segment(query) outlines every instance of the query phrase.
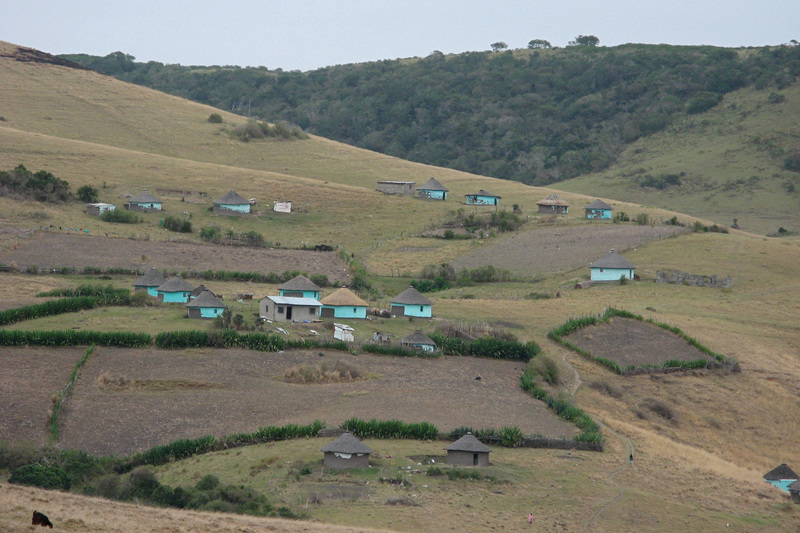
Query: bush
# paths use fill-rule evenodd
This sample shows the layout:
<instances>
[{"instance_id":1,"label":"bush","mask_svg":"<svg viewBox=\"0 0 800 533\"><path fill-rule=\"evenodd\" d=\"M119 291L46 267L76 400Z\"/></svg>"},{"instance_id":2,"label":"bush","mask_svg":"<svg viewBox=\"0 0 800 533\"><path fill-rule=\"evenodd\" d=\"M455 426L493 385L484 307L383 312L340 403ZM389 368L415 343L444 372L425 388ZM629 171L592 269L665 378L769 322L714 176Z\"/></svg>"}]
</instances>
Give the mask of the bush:
<instances>
[{"instance_id":1,"label":"bush","mask_svg":"<svg viewBox=\"0 0 800 533\"><path fill-rule=\"evenodd\" d=\"M218 113L211 113L208 118L208 122L211 123L216 124L224 122L222 116Z\"/></svg>"},{"instance_id":2,"label":"bush","mask_svg":"<svg viewBox=\"0 0 800 533\"><path fill-rule=\"evenodd\" d=\"M187 233L192 233L192 223L188 220L182 220L176 217L169 216L164 219L163 223L163 227L168 230L176 232Z\"/></svg>"},{"instance_id":3,"label":"bush","mask_svg":"<svg viewBox=\"0 0 800 533\"><path fill-rule=\"evenodd\" d=\"M78 199L82 202L87 203L94 203L98 201L98 192L96 188L86 185L81 187L76 191L76 195Z\"/></svg>"},{"instance_id":4,"label":"bush","mask_svg":"<svg viewBox=\"0 0 800 533\"><path fill-rule=\"evenodd\" d=\"M72 482L71 478L62 468L52 465L25 465L17 468L13 471L8 481L9 483L40 487L46 489L67 491L71 488Z\"/></svg>"},{"instance_id":5,"label":"bush","mask_svg":"<svg viewBox=\"0 0 800 533\"><path fill-rule=\"evenodd\" d=\"M712 92L702 92L688 100L686 107L687 114L699 114L712 108L722 101L723 95Z\"/></svg>"},{"instance_id":6,"label":"bush","mask_svg":"<svg viewBox=\"0 0 800 533\"><path fill-rule=\"evenodd\" d=\"M630 220L629 216L625 212L621 211L619 211L613 215L612 222L614 223L629 222Z\"/></svg>"},{"instance_id":7,"label":"bush","mask_svg":"<svg viewBox=\"0 0 800 533\"><path fill-rule=\"evenodd\" d=\"M425 422L407 424L397 420L379 421L375 419L368 421L361 420L357 418L352 418L343 422L341 426L344 430L348 431L359 438L404 439L429 440L435 440L438 436L438 429L432 424Z\"/></svg>"},{"instance_id":8,"label":"bush","mask_svg":"<svg viewBox=\"0 0 800 533\"><path fill-rule=\"evenodd\" d=\"M106 222L117 223L134 224L142 222L144 220L139 216L132 212L119 209L107 210L100 215L100 219Z\"/></svg>"},{"instance_id":9,"label":"bush","mask_svg":"<svg viewBox=\"0 0 800 533\"><path fill-rule=\"evenodd\" d=\"M212 226L205 226L201 228L200 233L201 238L206 241L217 243L221 240L221 232L219 226L214 225Z\"/></svg>"}]
</instances>

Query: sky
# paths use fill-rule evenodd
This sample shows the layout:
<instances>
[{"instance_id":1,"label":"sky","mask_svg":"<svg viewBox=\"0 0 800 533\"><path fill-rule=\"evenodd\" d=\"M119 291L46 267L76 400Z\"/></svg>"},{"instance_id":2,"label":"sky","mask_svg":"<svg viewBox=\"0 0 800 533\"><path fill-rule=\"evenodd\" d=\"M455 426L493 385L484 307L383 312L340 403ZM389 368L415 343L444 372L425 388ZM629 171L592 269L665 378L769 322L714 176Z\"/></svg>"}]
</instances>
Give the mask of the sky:
<instances>
[{"instance_id":1,"label":"sky","mask_svg":"<svg viewBox=\"0 0 800 533\"><path fill-rule=\"evenodd\" d=\"M262 66L275 69L307 71L332 65L430 55L435 50L447 53L491 50L491 43L504 42L511 48L525 48L531 39L543 39L561 48L580 35L598 36L600 46L639 43L685 45L710 45L730 47L776 45L800 39L800 0L425 0L193 0L0 0L0 39L53 54L80 53L102 56L119 51L135 56L137 62L156 61L167 64Z\"/></svg>"}]
</instances>

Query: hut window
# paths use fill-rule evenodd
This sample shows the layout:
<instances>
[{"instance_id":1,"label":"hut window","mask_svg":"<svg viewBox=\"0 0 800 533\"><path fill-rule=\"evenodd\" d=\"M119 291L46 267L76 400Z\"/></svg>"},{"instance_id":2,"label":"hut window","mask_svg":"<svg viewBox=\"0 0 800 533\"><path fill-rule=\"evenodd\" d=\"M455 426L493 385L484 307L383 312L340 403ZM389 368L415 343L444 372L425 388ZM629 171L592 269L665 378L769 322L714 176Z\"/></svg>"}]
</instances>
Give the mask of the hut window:
<instances>
[{"instance_id":1,"label":"hut window","mask_svg":"<svg viewBox=\"0 0 800 533\"><path fill-rule=\"evenodd\" d=\"M310 307L309 310L309 315L315 315L315 309L314 307Z\"/></svg>"},{"instance_id":2,"label":"hut window","mask_svg":"<svg viewBox=\"0 0 800 533\"><path fill-rule=\"evenodd\" d=\"M422 312L424 310L422 305L420 305L420 312Z\"/></svg>"},{"instance_id":3,"label":"hut window","mask_svg":"<svg viewBox=\"0 0 800 533\"><path fill-rule=\"evenodd\" d=\"M356 309L354 306L353 311L354 314L357 313L357 307Z\"/></svg>"},{"instance_id":4,"label":"hut window","mask_svg":"<svg viewBox=\"0 0 800 533\"><path fill-rule=\"evenodd\" d=\"M284 312L284 307L282 306L278 306L277 311L279 314L283 314Z\"/></svg>"},{"instance_id":5,"label":"hut window","mask_svg":"<svg viewBox=\"0 0 800 533\"><path fill-rule=\"evenodd\" d=\"M605 271L604 270L602 267L600 270L601 273Z\"/></svg>"}]
</instances>

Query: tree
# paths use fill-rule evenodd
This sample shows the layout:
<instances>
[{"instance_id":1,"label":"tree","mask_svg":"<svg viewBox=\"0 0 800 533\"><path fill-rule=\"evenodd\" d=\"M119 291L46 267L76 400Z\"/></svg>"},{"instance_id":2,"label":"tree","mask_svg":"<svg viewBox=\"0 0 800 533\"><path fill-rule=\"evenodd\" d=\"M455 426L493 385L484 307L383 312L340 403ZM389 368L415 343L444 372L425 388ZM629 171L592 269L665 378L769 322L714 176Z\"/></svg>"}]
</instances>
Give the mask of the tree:
<instances>
[{"instance_id":1,"label":"tree","mask_svg":"<svg viewBox=\"0 0 800 533\"><path fill-rule=\"evenodd\" d=\"M492 44L491 45L492 51L496 52L507 49L508 45L504 42L500 41Z\"/></svg>"},{"instance_id":2,"label":"tree","mask_svg":"<svg viewBox=\"0 0 800 533\"><path fill-rule=\"evenodd\" d=\"M597 46L599 43L599 38L595 36L591 35L579 35L574 39L576 40L568 42L568 46Z\"/></svg>"},{"instance_id":3,"label":"tree","mask_svg":"<svg viewBox=\"0 0 800 533\"><path fill-rule=\"evenodd\" d=\"M528 49L547 49L551 48L551 44L549 41L541 39L534 39L528 42Z\"/></svg>"},{"instance_id":4,"label":"tree","mask_svg":"<svg viewBox=\"0 0 800 533\"><path fill-rule=\"evenodd\" d=\"M86 185L79 188L76 193L79 200L85 203L93 203L98 201L98 192L93 186Z\"/></svg>"}]
</instances>

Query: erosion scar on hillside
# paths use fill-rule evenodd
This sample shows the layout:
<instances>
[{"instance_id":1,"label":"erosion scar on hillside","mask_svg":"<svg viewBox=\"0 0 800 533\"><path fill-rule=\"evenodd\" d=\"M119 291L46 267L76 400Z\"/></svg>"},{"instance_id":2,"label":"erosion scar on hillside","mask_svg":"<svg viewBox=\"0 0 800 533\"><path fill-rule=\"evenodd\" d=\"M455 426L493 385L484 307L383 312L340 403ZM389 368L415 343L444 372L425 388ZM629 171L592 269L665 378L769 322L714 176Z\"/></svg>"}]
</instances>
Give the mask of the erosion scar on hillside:
<instances>
[{"instance_id":1,"label":"erosion scar on hillside","mask_svg":"<svg viewBox=\"0 0 800 533\"><path fill-rule=\"evenodd\" d=\"M50 233L43 233L19 243L0 255L0 262L11 265L20 270L35 266L41 271L69 267L80 270L86 267L108 268L113 267L144 271L151 268L181 271L225 270L242 272L279 273L289 270L296 270L314 274L324 274L331 280L346 279L346 267L336 252L319 252L307 250L291 250L217 245L185 242L170 242L137 240L94 236Z\"/></svg>"}]
</instances>

